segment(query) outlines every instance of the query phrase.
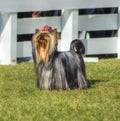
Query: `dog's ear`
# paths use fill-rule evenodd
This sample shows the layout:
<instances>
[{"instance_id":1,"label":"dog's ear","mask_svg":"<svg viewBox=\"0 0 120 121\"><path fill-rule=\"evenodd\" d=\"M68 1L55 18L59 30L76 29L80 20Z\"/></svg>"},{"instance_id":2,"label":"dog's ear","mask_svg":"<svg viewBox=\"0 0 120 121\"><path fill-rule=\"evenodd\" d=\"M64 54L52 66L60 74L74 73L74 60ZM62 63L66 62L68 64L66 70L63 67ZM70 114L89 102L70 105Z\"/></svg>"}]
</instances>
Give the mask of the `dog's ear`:
<instances>
[{"instance_id":1,"label":"dog's ear","mask_svg":"<svg viewBox=\"0 0 120 121\"><path fill-rule=\"evenodd\" d=\"M37 28L35 31L35 34L40 32L40 29Z\"/></svg>"},{"instance_id":2,"label":"dog's ear","mask_svg":"<svg viewBox=\"0 0 120 121\"><path fill-rule=\"evenodd\" d=\"M53 30L56 41L56 45L58 42L58 38L59 38L57 29L56 28Z\"/></svg>"}]
</instances>

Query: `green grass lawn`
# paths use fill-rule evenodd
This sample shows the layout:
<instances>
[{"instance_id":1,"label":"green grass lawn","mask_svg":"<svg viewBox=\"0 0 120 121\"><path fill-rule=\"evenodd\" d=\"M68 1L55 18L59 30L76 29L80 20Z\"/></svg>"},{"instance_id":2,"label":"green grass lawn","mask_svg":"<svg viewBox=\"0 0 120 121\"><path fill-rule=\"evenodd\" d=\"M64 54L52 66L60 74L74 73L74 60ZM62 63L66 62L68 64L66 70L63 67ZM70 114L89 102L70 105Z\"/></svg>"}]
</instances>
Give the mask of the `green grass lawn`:
<instances>
[{"instance_id":1,"label":"green grass lawn","mask_svg":"<svg viewBox=\"0 0 120 121\"><path fill-rule=\"evenodd\" d=\"M101 60L97 63L86 63L87 76L90 83L91 83L91 87L86 90L82 90L78 89L66 91L40 91L36 86L36 80L33 63L22 63L15 66L0 66L0 121L120 121L120 60L114 59L107 59L105 60Z\"/></svg>"}]
</instances>

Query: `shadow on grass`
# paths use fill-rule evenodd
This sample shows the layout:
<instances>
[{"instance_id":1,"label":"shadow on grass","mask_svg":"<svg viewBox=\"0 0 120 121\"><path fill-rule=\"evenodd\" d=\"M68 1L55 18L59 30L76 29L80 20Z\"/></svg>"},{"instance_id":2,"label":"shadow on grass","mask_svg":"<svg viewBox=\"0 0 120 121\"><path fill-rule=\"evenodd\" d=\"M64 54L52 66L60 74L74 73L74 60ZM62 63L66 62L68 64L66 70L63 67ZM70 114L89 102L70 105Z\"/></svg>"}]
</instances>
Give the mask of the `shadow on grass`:
<instances>
[{"instance_id":1,"label":"shadow on grass","mask_svg":"<svg viewBox=\"0 0 120 121\"><path fill-rule=\"evenodd\" d=\"M89 84L89 87L91 87L91 86L96 84L99 83L104 83L110 81L108 80L88 80Z\"/></svg>"}]
</instances>

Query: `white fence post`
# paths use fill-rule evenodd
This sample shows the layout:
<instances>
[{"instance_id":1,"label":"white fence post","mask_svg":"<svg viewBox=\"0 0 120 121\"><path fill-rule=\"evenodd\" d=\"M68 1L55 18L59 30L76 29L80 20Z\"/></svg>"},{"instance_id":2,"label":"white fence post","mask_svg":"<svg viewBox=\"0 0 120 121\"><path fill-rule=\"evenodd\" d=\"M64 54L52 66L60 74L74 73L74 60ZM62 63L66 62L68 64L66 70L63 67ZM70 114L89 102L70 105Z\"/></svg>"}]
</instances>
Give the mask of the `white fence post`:
<instances>
[{"instance_id":1,"label":"white fence post","mask_svg":"<svg viewBox=\"0 0 120 121\"><path fill-rule=\"evenodd\" d=\"M16 62L16 49L17 41L16 43L17 37L16 39L17 33L17 14L15 13L1 13L0 16L0 64L15 64Z\"/></svg>"},{"instance_id":2,"label":"white fence post","mask_svg":"<svg viewBox=\"0 0 120 121\"><path fill-rule=\"evenodd\" d=\"M118 56L117 54L119 60L120 58L120 7L118 7L118 54L117 52Z\"/></svg>"},{"instance_id":3,"label":"white fence post","mask_svg":"<svg viewBox=\"0 0 120 121\"><path fill-rule=\"evenodd\" d=\"M78 38L78 10L63 10L62 13L62 25L61 38L60 49L61 51L65 51L69 50L71 41L74 39Z\"/></svg>"}]
</instances>

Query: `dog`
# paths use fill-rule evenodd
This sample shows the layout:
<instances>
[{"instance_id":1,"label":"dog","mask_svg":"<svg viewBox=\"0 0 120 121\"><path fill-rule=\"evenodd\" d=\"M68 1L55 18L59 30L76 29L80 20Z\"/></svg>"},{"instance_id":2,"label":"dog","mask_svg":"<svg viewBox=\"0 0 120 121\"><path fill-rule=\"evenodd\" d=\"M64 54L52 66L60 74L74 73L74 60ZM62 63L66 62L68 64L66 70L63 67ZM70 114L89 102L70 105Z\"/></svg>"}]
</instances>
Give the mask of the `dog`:
<instances>
[{"instance_id":1,"label":"dog","mask_svg":"<svg viewBox=\"0 0 120 121\"><path fill-rule=\"evenodd\" d=\"M86 79L86 73L85 64L82 55L83 54L85 53L85 48L81 40L77 39L76 39L72 41L70 46L70 50L65 52L60 52L57 50L58 40L58 34L57 29L52 29L52 28L48 26L44 26L44 28L42 29L36 29L34 34L32 38L32 52L37 79L37 87L41 89L54 90L65 90L78 88L82 89L86 89L90 86L89 85Z\"/></svg>"}]
</instances>

